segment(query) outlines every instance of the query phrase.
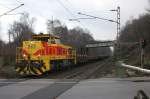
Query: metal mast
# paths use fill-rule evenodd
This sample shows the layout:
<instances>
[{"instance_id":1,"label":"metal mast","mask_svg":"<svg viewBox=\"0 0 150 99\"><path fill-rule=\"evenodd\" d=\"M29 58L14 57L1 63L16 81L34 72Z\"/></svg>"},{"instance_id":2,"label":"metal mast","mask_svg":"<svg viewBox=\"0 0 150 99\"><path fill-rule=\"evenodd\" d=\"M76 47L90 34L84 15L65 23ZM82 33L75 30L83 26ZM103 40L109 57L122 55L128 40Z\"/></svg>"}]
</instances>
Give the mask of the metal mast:
<instances>
[{"instance_id":1,"label":"metal mast","mask_svg":"<svg viewBox=\"0 0 150 99\"><path fill-rule=\"evenodd\" d=\"M120 24L121 26L120 21L120 7L118 5L117 10L117 39L119 43L120 30Z\"/></svg>"}]
</instances>

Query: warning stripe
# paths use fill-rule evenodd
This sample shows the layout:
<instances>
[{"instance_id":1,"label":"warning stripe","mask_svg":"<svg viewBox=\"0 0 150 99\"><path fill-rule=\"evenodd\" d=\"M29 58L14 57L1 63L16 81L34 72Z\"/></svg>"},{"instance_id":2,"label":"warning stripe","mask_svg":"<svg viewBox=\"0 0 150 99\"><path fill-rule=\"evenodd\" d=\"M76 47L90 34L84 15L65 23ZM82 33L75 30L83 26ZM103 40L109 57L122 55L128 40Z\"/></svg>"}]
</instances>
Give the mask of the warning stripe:
<instances>
[{"instance_id":1,"label":"warning stripe","mask_svg":"<svg viewBox=\"0 0 150 99\"><path fill-rule=\"evenodd\" d=\"M39 69L38 69L34 67L33 68L39 76L40 75L42 74Z\"/></svg>"},{"instance_id":2,"label":"warning stripe","mask_svg":"<svg viewBox=\"0 0 150 99\"><path fill-rule=\"evenodd\" d=\"M43 75L44 71L43 72L42 68L37 68Z\"/></svg>"},{"instance_id":3,"label":"warning stripe","mask_svg":"<svg viewBox=\"0 0 150 99\"><path fill-rule=\"evenodd\" d=\"M33 72L33 75L37 75L36 71L34 70L32 66L30 68L32 74Z\"/></svg>"},{"instance_id":4,"label":"warning stripe","mask_svg":"<svg viewBox=\"0 0 150 99\"><path fill-rule=\"evenodd\" d=\"M22 75L24 74L24 71L20 71L19 74Z\"/></svg>"},{"instance_id":5,"label":"warning stripe","mask_svg":"<svg viewBox=\"0 0 150 99\"><path fill-rule=\"evenodd\" d=\"M46 67L45 69L42 65L41 70L44 72L42 73L46 72Z\"/></svg>"},{"instance_id":6,"label":"warning stripe","mask_svg":"<svg viewBox=\"0 0 150 99\"><path fill-rule=\"evenodd\" d=\"M35 75L42 75L45 71L46 73L46 69L45 66L43 66L39 68L37 68L33 66L21 66L23 67L19 66L21 67L16 67L16 72L17 72L21 75L25 74L28 75L30 74Z\"/></svg>"},{"instance_id":7,"label":"warning stripe","mask_svg":"<svg viewBox=\"0 0 150 99\"><path fill-rule=\"evenodd\" d=\"M24 73L25 74L27 74L28 70L28 66L24 66L26 67L22 70Z\"/></svg>"},{"instance_id":8,"label":"warning stripe","mask_svg":"<svg viewBox=\"0 0 150 99\"><path fill-rule=\"evenodd\" d=\"M27 65L24 70L25 71L27 71L28 67Z\"/></svg>"},{"instance_id":9,"label":"warning stripe","mask_svg":"<svg viewBox=\"0 0 150 99\"><path fill-rule=\"evenodd\" d=\"M32 70L30 69L31 67L30 65L28 69L29 73L30 74L34 75L34 73L30 71Z\"/></svg>"},{"instance_id":10,"label":"warning stripe","mask_svg":"<svg viewBox=\"0 0 150 99\"><path fill-rule=\"evenodd\" d=\"M30 74L29 70L28 70L25 72L28 76Z\"/></svg>"},{"instance_id":11,"label":"warning stripe","mask_svg":"<svg viewBox=\"0 0 150 99\"><path fill-rule=\"evenodd\" d=\"M25 66L23 70L22 69L23 73L22 75L25 74L27 74L28 68L28 66Z\"/></svg>"},{"instance_id":12,"label":"warning stripe","mask_svg":"<svg viewBox=\"0 0 150 99\"><path fill-rule=\"evenodd\" d=\"M30 68L30 73L33 75L37 75L31 70Z\"/></svg>"},{"instance_id":13,"label":"warning stripe","mask_svg":"<svg viewBox=\"0 0 150 99\"><path fill-rule=\"evenodd\" d=\"M20 67L20 70L18 71L19 75L21 73L22 75L24 71L23 71L25 67L24 65L24 67Z\"/></svg>"},{"instance_id":14,"label":"warning stripe","mask_svg":"<svg viewBox=\"0 0 150 99\"><path fill-rule=\"evenodd\" d=\"M27 66L26 74L29 75L30 73L30 65Z\"/></svg>"},{"instance_id":15,"label":"warning stripe","mask_svg":"<svg viewBox=\"0 0 150 99\"><path fill-rule=\"evenodd\" d=\"M17 72L22 68L18 67L16 68L16 72Z\"/></svg>"},{"instance_id":16,"label":"warning stripe","mask_svg":"<svg viewBox=\"0 0 150 99\"><path fill-rule=\"evenodd\" d=\"M47 68L44 64L42 67L46 70L47 70Z\"/></svg>"}]
</instances>

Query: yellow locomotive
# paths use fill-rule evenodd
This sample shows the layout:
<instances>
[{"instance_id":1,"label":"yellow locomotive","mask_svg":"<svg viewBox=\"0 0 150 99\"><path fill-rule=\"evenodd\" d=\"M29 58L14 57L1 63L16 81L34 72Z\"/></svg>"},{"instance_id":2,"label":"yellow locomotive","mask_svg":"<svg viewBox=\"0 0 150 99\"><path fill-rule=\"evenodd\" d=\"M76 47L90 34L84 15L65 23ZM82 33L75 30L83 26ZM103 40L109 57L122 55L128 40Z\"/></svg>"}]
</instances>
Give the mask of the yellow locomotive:
<instances>
[{"instance_id":1,"label":"yellow locomotive","mask_svg":"<svg viewBox=\"0 0 150 99\"><path fill-rule=\"evenodd\" d=\"M21 47L17 47L16 52L16 65L15 70L21 75L41 75L47 71L50 71L54 69L59 69L64 67L70 64L76 64L76 51L70 46L65 45L60 43L60 38L56 36L48 34L39 34L37 35L32 35L32 40L27 41L23 41L22 45Z\"/></svg>"}]
</instances>

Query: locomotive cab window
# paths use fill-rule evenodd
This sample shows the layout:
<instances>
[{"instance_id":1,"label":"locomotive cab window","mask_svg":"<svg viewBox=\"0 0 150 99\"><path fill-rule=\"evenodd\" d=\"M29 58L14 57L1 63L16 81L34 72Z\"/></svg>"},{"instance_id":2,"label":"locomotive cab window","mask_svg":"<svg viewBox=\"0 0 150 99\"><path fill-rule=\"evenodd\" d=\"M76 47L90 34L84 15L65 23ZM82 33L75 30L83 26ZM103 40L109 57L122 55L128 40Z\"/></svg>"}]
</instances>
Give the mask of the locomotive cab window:
<instances>
[{"instance_id":1,"label":"locomotive cab window","mask_svg":"<svg viewBox=\"0 0 150 99\"><path fill-rule=\"evenodd\" d=\"M48 38L48 43L51 44L56 44L55 39L54 38L50 38L49 40Z\"/></svg>"},{"instance_id":2,"label":"locomotive cab window","mask_svg":"<svg viewBox=\"0 0 150 99\"><path fill-rule=\"evenodd\" d=\"M50 38L49 40L48 38L48 43L51 44L60 44L60 39L54 38Z\"/></svg>"},{"instance_id":3,"label":"locomotive cab window","mask_svg":"<svg viewBox=\"0 0 150 99\"><path fill-rule=\"evenodd\" d=\"M59 44L60 42L59 38L60 40L60 38L56 36L48 34L41 34L39 35L33 35L32 37L34 40L48 42L50 44Z\"/></svg>"},{"instance_id":4,"label":"locomotive cab window","mask_svg":"<svg viewBox=\"0 0 150 99\"><path fill-rule=\"evenodd\" d=\"M60 40L60 39L55 39L55 41L58 45L59 44L61 43Z\"/></svg>"},{"instance_id":5,"label":"locomotive cab window","mask_svg":"<svg viewBox=\"0 0 150 99\"><path fill-rule=\"evenodd\" d=\"M49 36L43 34L41 35L34 35L31 37L35 40L40 41L48 42Z\"/></svg>"},{"instance_id":6,"label":"locomotive cab window","mask_svg":"<svg viewBox=\"0 0 150 99\"><path fill-rule=\"evenodd\" d=\"M46 42L48 42L48 38L42 37L43 38L38 38L38 40Z\"/></svg>"}]
</instances>

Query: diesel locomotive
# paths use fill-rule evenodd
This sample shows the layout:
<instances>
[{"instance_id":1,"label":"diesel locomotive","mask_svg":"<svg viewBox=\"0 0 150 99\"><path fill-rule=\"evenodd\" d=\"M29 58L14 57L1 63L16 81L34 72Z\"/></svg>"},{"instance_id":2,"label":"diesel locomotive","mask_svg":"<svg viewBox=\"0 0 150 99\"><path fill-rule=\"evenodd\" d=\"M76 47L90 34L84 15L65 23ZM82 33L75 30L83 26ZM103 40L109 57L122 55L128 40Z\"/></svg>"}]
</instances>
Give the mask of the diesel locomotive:
<instances>
[{"instance_id":1,"label":"diesel locomotive","mask_svg":"<svg viewBox=\"0 0 150 99\"><path fill-rule=\"evenodd\" d=\"M16 50L16 66L15 68L16 72L20 74L21 75L41 75L48 71L50 71L54 69L58 69L62 68L71 64L75 64L77 63L76 56L76 51L73 47L66 45L60 43L60 38L56 36L48 34L39 34L37 35L32 35L32 40L23 41L21 47L17 47Z\"/></svg>"}]
</instances>

